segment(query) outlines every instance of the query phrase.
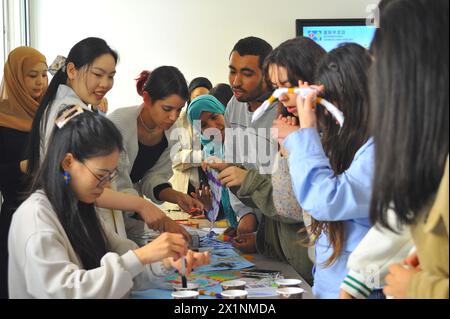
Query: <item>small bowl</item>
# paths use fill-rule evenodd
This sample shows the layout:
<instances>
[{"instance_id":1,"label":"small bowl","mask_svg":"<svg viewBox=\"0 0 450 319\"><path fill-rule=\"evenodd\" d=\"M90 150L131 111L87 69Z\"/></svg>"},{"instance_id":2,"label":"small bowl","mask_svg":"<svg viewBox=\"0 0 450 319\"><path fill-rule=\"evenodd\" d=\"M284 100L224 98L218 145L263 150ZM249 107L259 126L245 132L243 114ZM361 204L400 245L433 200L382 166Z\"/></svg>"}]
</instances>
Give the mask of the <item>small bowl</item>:
<instances>
[{"instance_id":1,"label":"small bowl","mask_svg":"<svg viewBox=\"0 0 450 319\"><path fill-rule=\"evenodd\" d=\"M222 291L221 296L224 299L247 299L248 293L247 291L243 290L224 290L226 291Z\"/></svg>"},{"instance_id":2,"label":"small bowl","mask_svg":"<svg viewBox=\"0 0 450 319\"><path fill-rule=\"evenodd\" d=\"M300 283L301 285L302 281L298 279L280 279L275 281L276 285L277 283L278 288L282 288L295 287L300 288Z\"/></svg>"},{"instance_id":3,"label":"small bowl","mask_svg":"<svg viewBox=\"0 0 450 319\"><path fill-rule=\"evenodd\" d=\"M198 291L182 290L184 291L176 291L171 294L174 300L175 299L198 299L199 293Z\"/></svg>"},{"instance_id":4,"label":"small bowl","mask_svg":"<svg viewBox=\"0 0 450 319\"><path fill-rule=\"evenodd\" d=\"M295 287L289 287L287 288L280 288L276 291L278 295L281 299L303 299L303 297L304 289Z\"/></svg>"},{"instance_id":5,"label":"small bowl","mask_svg":"<svg viewBox=\"0 0 450 319\"><path fill-rule=\"evenodd\" d=\"M181 284L173 285L174 290L177 291L198 291L199 289L199 285L194 283L187 283L187 287L185 288L183 288Z\"/></svg>"},{"instance_id":6,"label":"small bowl","mask_svg":"<svg viewBox=\"0 0 450 319\"><path fill-rule=\"evenodd\" d=\"M232 280L228 281L225 281L221 283L222 291L231 290L245 290L246 282L242 280Z\"/></svg>"}]
</instances>

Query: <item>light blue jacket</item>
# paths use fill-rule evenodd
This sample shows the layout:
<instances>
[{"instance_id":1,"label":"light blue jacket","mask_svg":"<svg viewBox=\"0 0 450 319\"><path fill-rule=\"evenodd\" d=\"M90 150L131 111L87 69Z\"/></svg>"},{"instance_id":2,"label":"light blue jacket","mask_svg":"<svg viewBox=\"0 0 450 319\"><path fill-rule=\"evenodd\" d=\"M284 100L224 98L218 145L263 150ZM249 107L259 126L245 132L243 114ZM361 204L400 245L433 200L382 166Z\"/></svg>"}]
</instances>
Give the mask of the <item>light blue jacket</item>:
<instances>
[{"instance_id":1,"label":"light blue jacket","mask_svg":"<svg viewBox=\"0 0 450 319\"><path fill-rule=\"evenodd\" d=\"M339 298L339 288L347 273L347 261L349 256L366 234L371 226L368 218L372 189L372 180L374 169L374 145L372 137L357 152L350 167L341 175L335 176L328 159L323 149L319 134L315 128L300 129L286 138L284 144L289 153L289 163L293 189L297 199L303 209L319 221L343 221L345 229L345 240L342 253L332 265L325 268L323 265L333 253L326 234L322 233L317 241L315 250L316 258L316 264L313 271L314 279L313 293L319 298Z\"/></svg>"}]
</instances>

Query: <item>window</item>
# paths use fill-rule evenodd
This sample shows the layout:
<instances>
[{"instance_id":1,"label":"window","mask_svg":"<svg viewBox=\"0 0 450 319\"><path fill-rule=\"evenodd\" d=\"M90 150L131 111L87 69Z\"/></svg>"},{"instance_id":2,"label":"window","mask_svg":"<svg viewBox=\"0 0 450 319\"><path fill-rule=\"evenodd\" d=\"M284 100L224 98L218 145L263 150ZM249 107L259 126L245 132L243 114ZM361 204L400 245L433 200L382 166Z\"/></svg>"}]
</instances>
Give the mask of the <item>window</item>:
<instances>
[{"instance_id":1,"label":"window","mask_svg":"<svg viewBox=\"0 0 450 319\"><path fill-rule=\"evenodd\" d=\"M10 51L19 46L30 44L29 15L29 0L0 0L0 7L1 13L0 20L2 27L2 37L0 47L0 60L3 65ZM1 73L3 73L3 66L2 69Z\"/></svg>"}]
</instances>

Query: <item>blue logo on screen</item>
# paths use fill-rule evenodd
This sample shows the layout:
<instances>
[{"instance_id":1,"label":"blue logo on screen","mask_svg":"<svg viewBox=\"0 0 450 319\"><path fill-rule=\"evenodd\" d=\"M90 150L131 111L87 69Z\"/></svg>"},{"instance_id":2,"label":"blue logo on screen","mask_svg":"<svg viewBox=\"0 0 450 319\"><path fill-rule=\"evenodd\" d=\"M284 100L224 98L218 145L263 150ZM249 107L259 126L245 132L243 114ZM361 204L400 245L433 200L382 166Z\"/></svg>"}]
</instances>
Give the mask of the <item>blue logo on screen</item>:
<instances>
[{"instance_id":1,"label":"blue logo on screen","mask_svg":"<svg viewBox=\"0 0 450 319\"><path fill-rule=\"evenodd\" d=\"M315 41L319 41L322 40L322 32L320 31L310 31L308 35L309 38Z\"/></svg>"},{"instance_id":2,"label":"blue logo on screen","mask_svg":"<svg viewBox=\"0 0 450 319\"><path fill-rule=\"evenodd\" d=\"M310 27L304 27L303 32L304 36L309 38L323 47L328 52L342 44L351 42L359 44L366 48L369 47L377 28L372 27L362 26L312 26Z\"/></svg>"}]
</instances>

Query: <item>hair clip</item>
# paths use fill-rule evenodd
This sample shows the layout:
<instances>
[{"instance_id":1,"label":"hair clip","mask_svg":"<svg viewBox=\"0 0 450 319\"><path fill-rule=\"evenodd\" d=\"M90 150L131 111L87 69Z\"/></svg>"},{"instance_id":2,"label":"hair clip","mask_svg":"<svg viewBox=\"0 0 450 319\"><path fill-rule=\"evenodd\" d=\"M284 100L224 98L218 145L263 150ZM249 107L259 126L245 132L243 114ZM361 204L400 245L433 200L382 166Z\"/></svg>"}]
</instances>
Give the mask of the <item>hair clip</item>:
<instances>
[{"instance_id":1,"label":"hair clip","mask_svg":"<svg viewBox=\"0 0 450 319\"><path fill-rule=\"evenodd\" d=\"M84 111L80 105L63 105L63 110L64 110L61 115L57 118L55 122L59 129L63 128L65 124L73 118L84 112Z\"/></svg>"},{"instance_id":2,"label":"hair clip","mask_svg":"<svg viewBox=\"0 0 450 319\"><path fill-rule=\"evenodd\" d=\"M58 55L48 69L48 71L53 77L61 68L64 73L65 71L66 58L64 56Z\"/></svg>"}]
</instances>

